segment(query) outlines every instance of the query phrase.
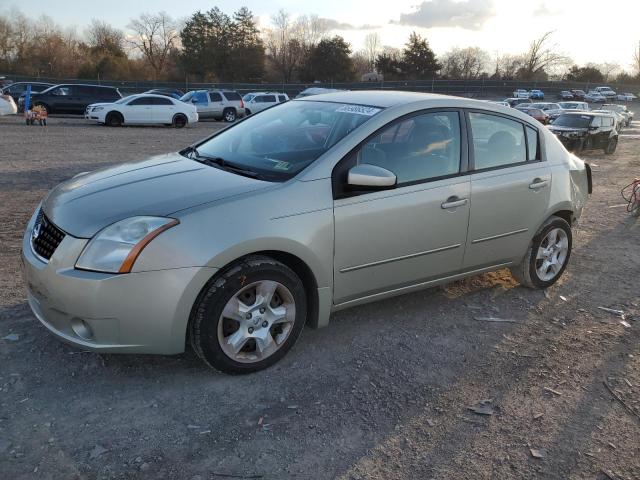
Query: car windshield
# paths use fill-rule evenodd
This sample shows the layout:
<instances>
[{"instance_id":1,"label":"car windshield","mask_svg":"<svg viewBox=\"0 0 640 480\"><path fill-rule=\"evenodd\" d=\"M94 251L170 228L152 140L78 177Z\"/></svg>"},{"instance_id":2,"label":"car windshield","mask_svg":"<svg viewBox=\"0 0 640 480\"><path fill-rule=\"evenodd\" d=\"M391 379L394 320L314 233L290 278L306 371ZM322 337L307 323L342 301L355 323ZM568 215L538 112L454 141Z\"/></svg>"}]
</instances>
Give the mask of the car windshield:
<instances>
[{"instance_id":1,"label":"car windshield","mask_svg":"<svg viewBox=\"0 0 640 480\"><path fill-rule=\"evenodd\" d=\"M254 94L247 94L243 97L243 101L246 102L250 102L255 96Z\"/></svg>"},{"instance_id":2,"label":"car windshield","mask_svg":"<svg viewBox=\"0 0 640 480\"><path fill-rule=\"evenodd\" d=\"M294 101L281 104L250 117L197 146L197 153L200 157L218 160L218 163L250 171L269 181L284 181L294 176L318 158L339 141L383 109L380 108L349 104L315 101Z\"/></svg>"},{"instance_id":3,"label":"car windshield","mask_svg":"<svg viewBox=\"0 0 640 480\"><path fill-rule=\"evenodd\" d=\"M121 98L113 103L118 104L122 104L127 102L133 99L135 97L130 95Z\"/></svg>"},{"instance_id":4,"label":"car windshield","mask_svg":"<svg viewBox=\"0 0 640 480\"><path fill-rule=\"evenodd\" d=\"M188 102L193 96L195 93L195 91L190 91L181 97L180 100L184 102Z\"/></svg>"},{"instance_id":5,"label":"car windshield","mask_svg":"<svg viewBox=\"0 0 640 480\"><path fill-rule=\"evenodd\" d=\"M559 126L579 128L587 128L592 120L592 117L588 115L562 115L553 122L553 126Z\"/></svg>"}]
</instances>

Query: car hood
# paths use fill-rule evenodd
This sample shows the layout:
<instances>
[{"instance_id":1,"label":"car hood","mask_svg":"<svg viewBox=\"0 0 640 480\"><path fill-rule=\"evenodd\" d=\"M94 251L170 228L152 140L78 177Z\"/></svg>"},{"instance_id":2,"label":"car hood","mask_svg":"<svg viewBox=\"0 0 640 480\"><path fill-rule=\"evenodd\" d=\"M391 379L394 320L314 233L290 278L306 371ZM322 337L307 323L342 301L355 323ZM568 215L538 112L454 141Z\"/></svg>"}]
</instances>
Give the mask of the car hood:
<instances>
[{"instance_id":1,"label":"car hood","mask_svg":"<svg viewBox=\"0 0 640 480\"><path fill-rule=\"evenodd\" d=\"M89 238L103 228L119 220L138 215L167 216L183 209L266 188L275 184L242 176L196 162L175 153L152 157L142 161L128 163L78 175L60 184L52 190L43 202L43 209L48 218L62 230L76 237Z\"/></svg>"}]
</instances>

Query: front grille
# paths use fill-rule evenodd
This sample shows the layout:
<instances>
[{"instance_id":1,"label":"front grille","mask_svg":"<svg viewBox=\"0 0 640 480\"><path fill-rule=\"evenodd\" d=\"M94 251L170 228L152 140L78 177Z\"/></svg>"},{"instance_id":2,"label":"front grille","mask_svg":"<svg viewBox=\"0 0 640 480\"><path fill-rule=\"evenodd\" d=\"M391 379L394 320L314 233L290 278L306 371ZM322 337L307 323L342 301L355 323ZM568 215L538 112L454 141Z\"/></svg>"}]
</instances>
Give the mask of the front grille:
<instances>
[{"instance_id":1,"label":"front grille","mask_svg":"<svg viewBox=\"0 0 640 480\"><path fill-rule=\"evenodd\" d=\"M52 223L48 219L40 209L31 236L31 242L34 252L39 256L47 260L49 260L59 245L65 237L65 233L58 228Z\"/></svg>"}]
</instances>

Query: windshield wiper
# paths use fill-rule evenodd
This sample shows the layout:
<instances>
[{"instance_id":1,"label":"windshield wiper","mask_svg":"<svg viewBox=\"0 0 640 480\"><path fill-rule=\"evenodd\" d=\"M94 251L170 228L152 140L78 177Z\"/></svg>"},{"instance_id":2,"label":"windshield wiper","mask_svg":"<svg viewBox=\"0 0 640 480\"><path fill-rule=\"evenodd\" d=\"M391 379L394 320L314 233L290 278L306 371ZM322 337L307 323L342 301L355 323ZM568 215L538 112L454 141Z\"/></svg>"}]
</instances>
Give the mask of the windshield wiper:
<instances>
[{"instance_id":1,"label":"windshield wiper","mask_svg":"<svg viewBox=\"0 0 640 480\"><path fill-rule=\"evenodd\" d=\"M262 176L257 172L253 170L245 168L235 164L230 163L221 157L201 155L195 147L190 147L191 154L190 158L197 161L211 166L215 166L247 177L259 179Z\"/></svg>"}]
</instances>

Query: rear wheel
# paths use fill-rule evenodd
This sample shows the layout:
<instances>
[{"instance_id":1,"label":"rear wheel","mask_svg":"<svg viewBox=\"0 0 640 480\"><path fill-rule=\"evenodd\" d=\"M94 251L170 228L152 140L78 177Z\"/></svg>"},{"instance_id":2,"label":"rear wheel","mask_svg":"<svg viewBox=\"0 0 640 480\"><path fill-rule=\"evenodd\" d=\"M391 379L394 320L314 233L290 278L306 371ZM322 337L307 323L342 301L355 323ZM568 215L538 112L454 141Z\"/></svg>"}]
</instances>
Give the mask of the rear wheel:
<instances>
[{"instance_id":1,"label":"rear wheel","mask_svg":"<svg viewBox=\"0 0 640 480\"><path fill-rule=\"evenodd\" d=\"M604 153L607 154L612 154L616 151L618 140L617 138L611 138L607 143L604 149Z\"/></svg>"},{"instance_id":2,"label":"rear wheel","mask_svg":"<svg viewBox=\"0 0 640 480\"><path fill-rule=\"evenodd\" d=\"M306 319L306 293L299 277L285 265L268 257L251 256L232 267L207 285L194 306L190 323L191 344L199 356L210 366L226 373L234 374L251 373L271 366L283 357L296 341L304 326Z\"/></svg>"},{"instance_id":3,"label":"rear wheel","mask_svg":"<svg viewBox=\"0 0 640 480\"><path fill-rule=\"evenodd\" d=\"M123 122L123 119L121 115L117 112L110 112L106 117L105 121L106 125L110 126L111 127L118 127L122 126Z\"/></svg>"},{"instance_id":4,"label":"rear wheel","mask_svg":"<svg viewBox=\"0 0 640 480\"><path fill-rule=\"evenodd\" d=\"M223 117L225 121L230 123L236 121L237 116L236 112L234 108L226 108L223 113Z\"/></svg>"},{"instance_id":5,"label":"rear wheel","mask_svg":"<svg viewBox=\"0 0 640 480\"><path fill-rule=\"evenodd\" d=\"M572 233L569 224L560 217L552 216L542 225L534 237L521 263L511 268L512 275L523 285L535 289L543 289L549 287L558 280L566 268L570 257L572 245Z\"/></svg>"},{"instance_id":6,"label":"rear wheel","mask_svg":"<svg viewBox=\"0 0 640 480\"><path fill-rule=\"evenodd\" d=\"M179 114L174 117L173 120L172 124L174 128L182 128L186 126L188 122L186 117L183 115Z\"/></svg>"}]
</instances>

